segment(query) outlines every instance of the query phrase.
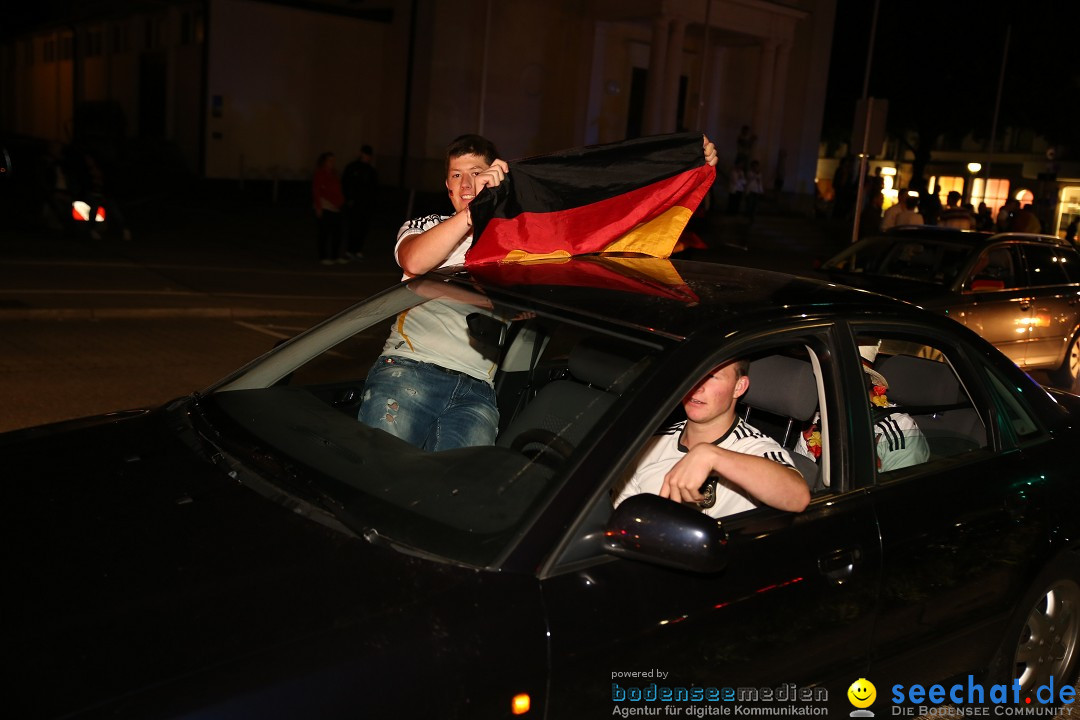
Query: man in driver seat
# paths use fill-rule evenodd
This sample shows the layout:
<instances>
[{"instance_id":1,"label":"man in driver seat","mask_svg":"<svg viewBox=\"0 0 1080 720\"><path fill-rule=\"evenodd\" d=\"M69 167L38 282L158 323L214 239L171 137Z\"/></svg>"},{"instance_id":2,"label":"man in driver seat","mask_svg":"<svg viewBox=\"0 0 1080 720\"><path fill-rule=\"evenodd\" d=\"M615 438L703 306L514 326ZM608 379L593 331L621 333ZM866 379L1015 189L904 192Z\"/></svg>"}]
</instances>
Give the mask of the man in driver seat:
<instances>
[{"instance_id":1,"label":"man in driver seat","mask_svg":"<svg viewBox=\"0 0 1080 720\"><path fill-rule=\"evenodd\" d=\"M806 483L795 468L788 452L776 441L740 419L736 413L736 402L749 388L748 361L735 360L715 368L685 396L682 403L687 419L662 430L649 441L638 458L631 475L616 495L615 506L630 496L646 492L699 507L710 516L719 518L763 505L795 512L803 511L811 497Z\"/></svg>"}]
</instances>

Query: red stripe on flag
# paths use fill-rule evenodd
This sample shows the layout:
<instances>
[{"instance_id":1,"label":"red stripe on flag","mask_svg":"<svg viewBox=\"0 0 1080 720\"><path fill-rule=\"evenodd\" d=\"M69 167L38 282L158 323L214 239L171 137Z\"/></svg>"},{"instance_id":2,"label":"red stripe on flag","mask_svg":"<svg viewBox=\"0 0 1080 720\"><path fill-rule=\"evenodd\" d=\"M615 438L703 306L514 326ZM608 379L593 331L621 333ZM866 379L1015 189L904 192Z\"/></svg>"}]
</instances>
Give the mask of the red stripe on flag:
<instances>
[{"instance_id":1,"label":"red stripe on flag","mask_svg":"<svg viewBox=\"0 0 1080 720\"><path fill-rule=\"evenodd\" d=\"M576 261L562 260L548 260L500 264L497 270L491 265L478 265L470 268L470 274L488 284L505 287L522 286L555 286L596 288L657 296L692 304L699 299L677 272L669 260L653 258L594 257Z\"/></svg>"},{"instance_id":2,"label":"red stripe on flag","mask_svg":"<svg viewBox=\"0 0 1080 720\"><path fill-rule=\"evenodd\" d=\"M523 212L512 218L492 218L469 252L465 265L503 261L511 252L520 251L532 256L558 254L566 256L599 252L635 228L656 218L675 207L687 208L686 221L703 199L715 176L715 168L703 165L634 190L591 204L554 212ZM668 256L685 224L685 220L677 224L667 224L667 231L656 235L651 253L660 257Z\"/></svg>"}]
</instances>

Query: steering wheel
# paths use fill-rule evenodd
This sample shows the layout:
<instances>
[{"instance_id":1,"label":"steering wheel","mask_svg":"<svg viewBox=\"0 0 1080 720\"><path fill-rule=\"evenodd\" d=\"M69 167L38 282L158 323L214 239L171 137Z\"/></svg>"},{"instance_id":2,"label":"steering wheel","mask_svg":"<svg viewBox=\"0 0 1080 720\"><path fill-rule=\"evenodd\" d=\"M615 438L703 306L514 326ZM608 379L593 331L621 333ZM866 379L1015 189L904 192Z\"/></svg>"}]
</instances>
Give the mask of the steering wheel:
<instances>
[{"instance_id":1,"label":"steering wheel","mask_svg":"<svg viewBox=\"0 0 1080 720\"><path fill-rule=\"evenodd\" d=\"M540 428L535 428L523 432L516 437L511 444L511 449L520 452L532 461L553 470L558 469L562 463L566 461L573 452L574 446L556 433Z\"/></svg>"}]
</instances>

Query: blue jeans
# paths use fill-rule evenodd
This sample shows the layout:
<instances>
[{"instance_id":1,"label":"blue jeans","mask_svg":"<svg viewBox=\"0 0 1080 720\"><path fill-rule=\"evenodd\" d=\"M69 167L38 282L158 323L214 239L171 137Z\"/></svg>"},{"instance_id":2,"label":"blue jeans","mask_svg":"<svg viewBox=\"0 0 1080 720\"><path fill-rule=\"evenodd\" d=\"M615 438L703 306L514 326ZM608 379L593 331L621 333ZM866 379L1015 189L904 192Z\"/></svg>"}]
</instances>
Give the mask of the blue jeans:
<instances>
[{"instance_id":1,"label":"blue jeans","mask_svg":"<svg viewBox=\"0 0 1080 720\"><path fill-rule=\"evenodd\" d=\"M448 370L432 364L395 356L380 356L373 366L366 380L358 419L368 426L384 430L422 449L436 451L473 446L494 445L499 419L494 390L488 383L459 372Z\"/></svg>"}]
</instances>

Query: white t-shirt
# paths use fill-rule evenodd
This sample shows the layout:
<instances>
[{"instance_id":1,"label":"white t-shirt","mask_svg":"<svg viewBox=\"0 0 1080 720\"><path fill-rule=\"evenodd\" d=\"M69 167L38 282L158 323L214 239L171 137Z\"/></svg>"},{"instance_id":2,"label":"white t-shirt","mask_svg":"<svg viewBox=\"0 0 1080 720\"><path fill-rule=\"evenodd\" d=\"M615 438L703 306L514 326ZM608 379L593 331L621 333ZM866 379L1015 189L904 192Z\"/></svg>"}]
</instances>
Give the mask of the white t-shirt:
<instances>
[{"instance_id":1,"label":"white t-shirt","mask_svg":"<svg viewBox=\"0 0 1080 720\"><path fill-rule=\"evenodd\" d=\"M689 451L681 442L685 420L661 431L650 439L636 461L632 474L616 497L615 507L630 496L643 493L659 494L665 475ZM731 429L713 444L723 449L766 458L785 466L795 469L788 451L773 439L739 418ZM703 509L706 514L718 518L759 506L742 488L722 478L716 488L716 502L712 507Z\"/></svg>"},{"instance_id":2,"label":"white t-shirt","mask_svg":"<svg viewBox=\"0 0 1080 720\"><path fill-rule=\"evenodd\" d=\"M492 384L497 367L496 359L483 354L485 348L474 343L468 329L466 318L472 312L485 312L468 303L435 299L409 309L399 314L382 351L383 355L403 357L457 371ZM402 240L408 236L420 234L446 220L449 216L429 215L405 223L399 231L395 251L395 260ZM472 235L463 239L439 267L462 264L472 243Z\"/></svg>"}]
</instances>

